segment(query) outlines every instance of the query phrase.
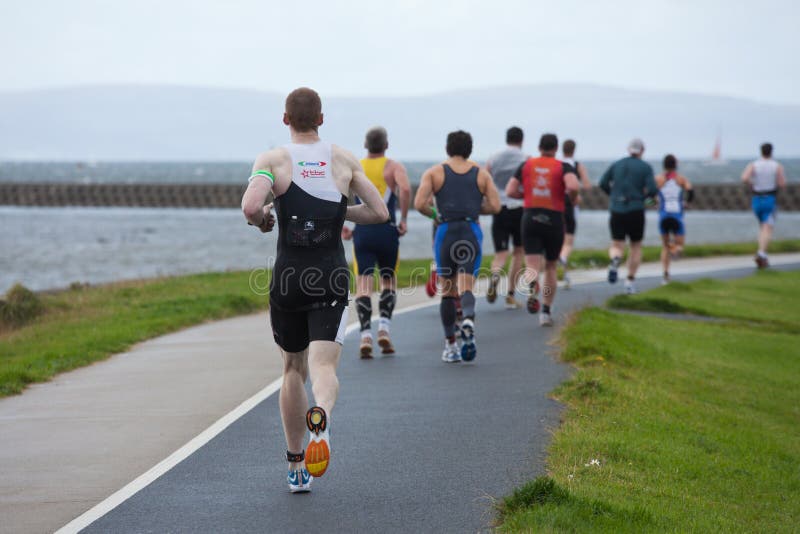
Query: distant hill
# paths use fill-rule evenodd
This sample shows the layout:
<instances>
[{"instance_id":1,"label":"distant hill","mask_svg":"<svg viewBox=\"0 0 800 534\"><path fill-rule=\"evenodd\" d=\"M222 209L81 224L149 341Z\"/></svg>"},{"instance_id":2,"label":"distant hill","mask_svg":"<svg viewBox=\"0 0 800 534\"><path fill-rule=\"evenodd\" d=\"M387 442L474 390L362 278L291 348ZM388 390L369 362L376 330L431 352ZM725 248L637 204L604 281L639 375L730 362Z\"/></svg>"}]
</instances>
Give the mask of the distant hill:
<instances>
[{"instance_id":1,"label":"distant hill","mask_svg":"<svg viewBox=\"0 0 800 534\"><path fill-rule=\"evenodd\" d=\"M650 158L658 158L669 150L684 158L709 156L718 131L722 132L723 158L755 156L759 142L773 141L777 156L800 156L800 106L772 105L736 98L680 93L638 91L590 85L548 84L458 91L417 97L323 98L325 118L322 136L360 153L366 128L379 123L390 131L390 154L399 159L436 159L443 157L446 132L460 128L470 131L475 139L475 158L482 158L502 147L505 129L512 124L521 126L527 134L527 148L533 151L539 134L548 130L577 140L580 158L612 158L622 154L630 137L639 136L645 140ZM251 160L258 151L286 142L289 134L281 122L284 94L257 91L163 86L98 86L21 92L0 92L0 159L97 160Z\"/></svg>"}]
</instances>

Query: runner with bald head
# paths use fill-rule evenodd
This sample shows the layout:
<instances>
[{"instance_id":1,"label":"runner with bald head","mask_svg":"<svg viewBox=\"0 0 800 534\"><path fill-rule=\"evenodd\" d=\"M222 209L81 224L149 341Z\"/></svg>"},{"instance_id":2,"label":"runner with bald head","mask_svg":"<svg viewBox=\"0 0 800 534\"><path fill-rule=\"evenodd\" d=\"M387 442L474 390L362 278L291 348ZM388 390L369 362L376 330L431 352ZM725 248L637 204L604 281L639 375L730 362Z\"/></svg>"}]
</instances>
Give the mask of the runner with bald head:
<instances>
[{"instance_id":1,"label":"runner with bald head","mask_svg":"<svg viewBox=\"0 0 800 534\"><path fill-rule=\"evenodd\" d=\"M389 222L378 225L356 225L354 231L344 226L342 234L344 239L353 239L354 249L354 269L357 276L356 310L359 318L361 333L360 356L364 359L372 358L373 341L371 328L372 312L371 296L374 285L375 266L380 279L379 320L377 341L383 354L393 354L395 350L390 338L390 324L396 301L396 271L398 262L399 240L407 231L407 217L410 201L410 187L406 170L402 164L384 156L389 145L387 132L382 126L372 127L366 134L364 146L368 155L360 161L366 175L382 196L390 215ZM395 210L399 199L401 215L400 222L396 220Z\"/></svg>"},{"instance_id":2,"label":"runner with bald head","mask_svg":"<svg viewBox=\"0 0 800 534\"><path fill-rule=\"evenodd\" d=\"M346 324L349 286L349 273L340 234L345 220L363 224L385 223L389 217L386 205L356 159L350 152L321 140L318 134L323 118L320 96L310 88L300 88L288 94L283 121L289 128L292 143L264 152L256 158L247 189L242 200L242 208L247 221L264 232L272 231L277 218L279 232L276 256L270 284L270 317L274 338L283 355L284 370L279 402L287 446L288 481L290 492L309 492L312 479L325 473L330 459L330 415L338 395L337 367ZM310 375L315 405L309 408L304 383ZM349 207L347 198L353 192L363 203ZM307 450L302 447L305 427L311 432ZM272 204L265 204L273 196L276 216L271 215Z\"/></svg>"}]
</instances>

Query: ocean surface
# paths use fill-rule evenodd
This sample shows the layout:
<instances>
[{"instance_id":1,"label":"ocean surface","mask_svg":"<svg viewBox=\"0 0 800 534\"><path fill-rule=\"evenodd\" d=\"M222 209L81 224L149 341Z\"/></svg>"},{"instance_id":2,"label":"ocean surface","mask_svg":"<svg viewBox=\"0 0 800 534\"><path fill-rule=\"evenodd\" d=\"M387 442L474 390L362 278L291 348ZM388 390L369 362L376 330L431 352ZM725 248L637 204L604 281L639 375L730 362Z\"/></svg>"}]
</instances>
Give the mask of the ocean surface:
<instances>
[{"instance_id":1,"label":"ocean surface","mask_svg":"<svg viewBox=\"0 0 800 534\"><path fill-rule=\"evenodd\" d=\"M35 290L67 287L71 282L96 283L198 272L257 269L271 266L275 251L275 234L263 234L246 224L240 211L236 209L77 208L57 208L0 206L0 293L18 281ZM755 246L757 226L751 213L694 211L686 214L687 243L707 243L753 241ZM608 244L608 214L604 211L583 211L578 215L577 248L605 248ZM429 220L414 212L410 214L408 234L401 239L401 258L431 258L431 225ZM780 213L775 233L777 238L800 238L800 213ZM655 212L648 212L645 243L659 244ZM483 248L485 255L493 252L490 234L490 218L483 218L481 222L485 234ZM349 260L352 246L346 242L345 248Z\"/></svg>"},{"instance_id":2,"label":"ocean surface","mask_svg":"<svg viewBox=\"0 0 800 534\"><path fill-rule=\"evenodd\" d=\"M0 161L0 182L52 182L75 183L244 183L250 175L251 162L16 162ZM698 159L679 162L679 170L695 183L730 183L738 181L742 171L749 160L734 160L713 164ZM411 182L416 184L425 170L437 162L433 161L403 161L407 168ZM592 180L596 182L611 162L586 160L585 164ZM789 179L800 177L800 159L781 160L784 165ZM660 161L650 161L657 173L661 167Z\"/></svg>"}]
</instances>

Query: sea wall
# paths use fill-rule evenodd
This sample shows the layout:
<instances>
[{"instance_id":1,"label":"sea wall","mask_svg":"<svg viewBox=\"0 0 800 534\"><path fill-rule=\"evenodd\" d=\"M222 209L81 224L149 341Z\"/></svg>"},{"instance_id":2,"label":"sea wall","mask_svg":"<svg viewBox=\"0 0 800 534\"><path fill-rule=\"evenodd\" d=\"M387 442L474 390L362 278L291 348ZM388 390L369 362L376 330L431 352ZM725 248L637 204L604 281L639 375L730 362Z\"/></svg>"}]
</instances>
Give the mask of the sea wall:
<instances>
[{"instance_id":1,"label":"sea wall","mask_svg":"<svg viewBox=\"0 0 800 534\"><path fill-rule=\"evenodd\" d=\"M160 207L213 208L238 208L246 185L224 184L77 184L52 183L0 183L0 205L34 206ZM696 194L693 209L703 210L738 211L750 209L750 196L742 184L708 184L695 186ZM791 184L777 196L780 210L800 211L800 184ZM585 209L607 209L608 197L596 187L582 193L583 199L581 207Z\"/></svg>"}]
</instances>

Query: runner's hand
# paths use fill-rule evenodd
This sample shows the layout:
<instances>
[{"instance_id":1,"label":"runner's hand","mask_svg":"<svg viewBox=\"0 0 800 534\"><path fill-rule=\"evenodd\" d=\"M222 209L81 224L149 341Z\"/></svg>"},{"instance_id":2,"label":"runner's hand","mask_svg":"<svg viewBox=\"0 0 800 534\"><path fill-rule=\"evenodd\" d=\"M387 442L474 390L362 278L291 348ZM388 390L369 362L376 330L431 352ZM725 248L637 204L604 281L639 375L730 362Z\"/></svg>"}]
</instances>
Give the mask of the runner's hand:
<instances>
[{"instance_id":1,"label":"runner's hand","mask_svg":"<svg viewBox=\"0 0 800 534\"><path fill-rule=\"evenodd\" d=\"M344 240L350 240L352 237L352 229L351 229L347 226L343 226L342 229L341 234L341 238Z\"/></svg>"},{"instance_id":2,"label":"runner's hand","mask_svg":"<svg viewBox=\"0 0 800 534\"><path fill-rule=\"evenodd\" d=\"M397 228L399 236L404 236L407 232L407 224L405 220L401 220L397 226Z\"/></svg>"},{"instance_id":3,"label":"runner's hand","mask_svg":"<svg viewBox=\"0 0 800 534\"><path fill-rule=\"evenodd\" d=\"M276 222L275 216L271 213L272 203L271 203L264 206L263 211L264 217L262 223L258 227L262 233L266 233L272 231Z\"/></svg>"}]
</instances>

